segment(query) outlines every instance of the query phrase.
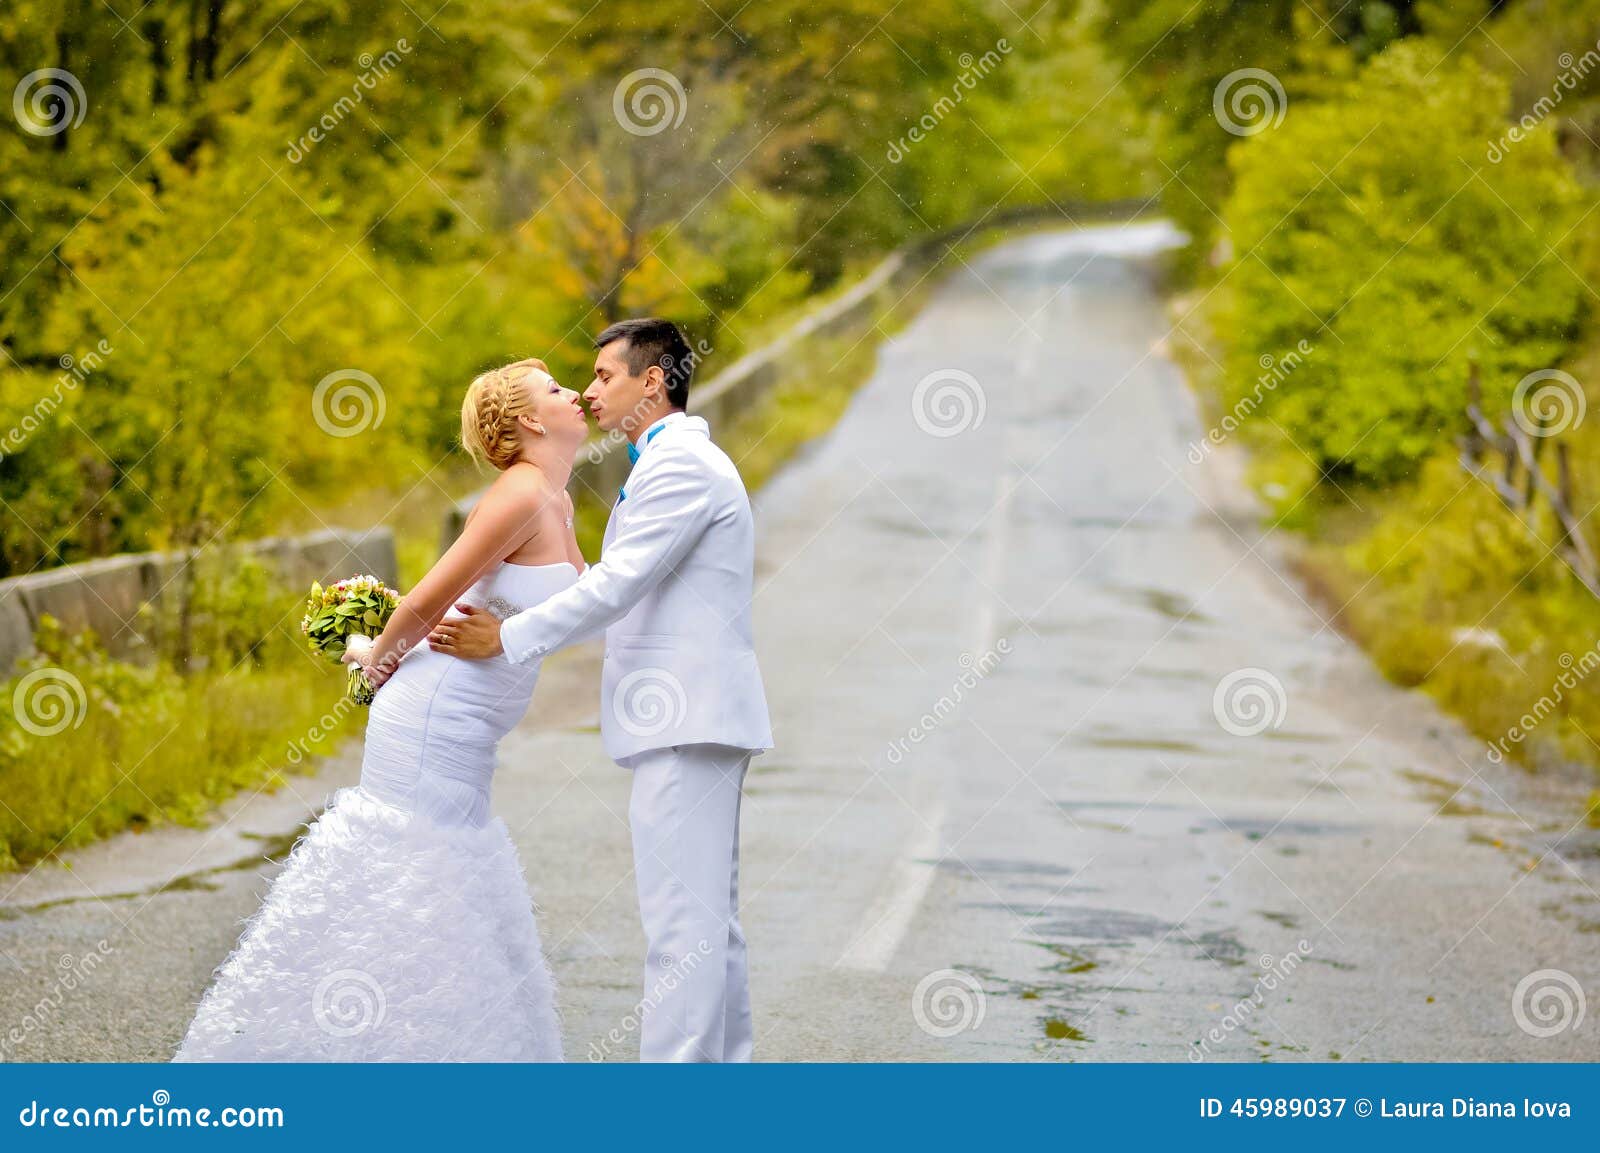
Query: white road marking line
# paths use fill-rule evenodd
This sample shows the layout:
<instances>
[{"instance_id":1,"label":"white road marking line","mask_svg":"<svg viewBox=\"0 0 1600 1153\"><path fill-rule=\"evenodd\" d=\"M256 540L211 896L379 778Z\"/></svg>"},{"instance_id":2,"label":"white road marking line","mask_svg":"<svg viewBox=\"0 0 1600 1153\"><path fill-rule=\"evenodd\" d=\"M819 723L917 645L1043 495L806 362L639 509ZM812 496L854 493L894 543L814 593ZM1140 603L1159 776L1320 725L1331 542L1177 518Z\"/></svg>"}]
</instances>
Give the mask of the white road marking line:
<instances>
[{"instance_id":1,"label":"white road marking line","mask_svg":"<svg viewBox=\"0 0 1600 1153\"><path fill-rule=\"evenodd\" d=\"M936 873L946 807L941 802L919 825L917 833L906 846L891 870L887 887L882 895L869 909L854 940L841 955L834 967L871 972L884 972L903 941Z\"/></svg>"}]
</instances>

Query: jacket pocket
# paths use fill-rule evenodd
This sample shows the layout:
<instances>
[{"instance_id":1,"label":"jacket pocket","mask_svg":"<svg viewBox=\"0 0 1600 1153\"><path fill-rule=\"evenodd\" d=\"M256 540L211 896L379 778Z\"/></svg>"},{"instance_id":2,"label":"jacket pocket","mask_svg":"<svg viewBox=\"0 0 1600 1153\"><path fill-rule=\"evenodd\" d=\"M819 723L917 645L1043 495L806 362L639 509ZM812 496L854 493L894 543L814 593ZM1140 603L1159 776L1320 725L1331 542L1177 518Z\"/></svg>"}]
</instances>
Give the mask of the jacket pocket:
<instances>
[{"instance_id":1,"label":"jacket pocket","mask_svg":"<svg viewBox=\"0 0 1600 1153\"><path fill-rule=\"evenodd\" d=\"M689 643L687 639L667 634L633 634L617 638L609 644L613 647L622 650L644 651L653 650L675 650Z\"/></svg>"}]
</instances>

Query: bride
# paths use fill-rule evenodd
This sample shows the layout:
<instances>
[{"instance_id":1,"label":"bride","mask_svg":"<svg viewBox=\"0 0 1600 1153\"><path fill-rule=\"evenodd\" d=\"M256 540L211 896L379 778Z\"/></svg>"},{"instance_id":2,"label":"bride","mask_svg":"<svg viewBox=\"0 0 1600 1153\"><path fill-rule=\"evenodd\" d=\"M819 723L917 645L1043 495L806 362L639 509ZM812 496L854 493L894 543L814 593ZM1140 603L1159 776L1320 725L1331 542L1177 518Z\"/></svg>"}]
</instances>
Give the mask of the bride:
<instances>
[{"instance_id":1,"label":"bride","mask_svg":"<svg viewBox=\"0 0 1600 1153\"><path fill-rule=\"evenodd\" d=\"M488 811L497 742L523 715L537 680L537 662L461 661L432 651L425 637L458 601L507 617L567 587L583 569L565 486L588 429L575 392L560 387L535 359L482 374L468 388L462 411L462 440L469 453L501 470L453 546L403 600L370 650L346 655L366 667L399 665L370 708L360 785L340 791L298 844L202 1001L175 1059L181 1061L533 1061L562 1059L552 977L544 960L529 893L507 828Z\"/></svg>"}]
</instances>

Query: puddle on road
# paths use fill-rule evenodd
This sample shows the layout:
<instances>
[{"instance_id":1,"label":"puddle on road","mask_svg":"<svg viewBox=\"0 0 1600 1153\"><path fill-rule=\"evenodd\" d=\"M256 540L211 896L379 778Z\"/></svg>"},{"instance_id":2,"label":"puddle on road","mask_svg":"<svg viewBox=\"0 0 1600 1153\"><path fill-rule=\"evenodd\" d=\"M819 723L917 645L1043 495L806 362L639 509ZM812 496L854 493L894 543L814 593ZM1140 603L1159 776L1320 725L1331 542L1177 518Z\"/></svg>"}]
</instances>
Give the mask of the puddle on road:
<instances>
[{"instance_id":1,"label":"puddle on road","mask_svg":"<svg viewBox=\"0 0 1600 1153\"><path fill-rule=\"evenodd\" d=\"M1200 624L1214 623L1213 618L1199 611L1192 602L1179 594L1166 590L1150 588L1132 588L1118 591L1126 597L1169 620Z\"/></svg>"},{"instance_id":2,"label":"puddle on road","mask_svg":"<svg viewBox=\"0 0 1600 1153\"><path fill-rule=\"evenodd\" d=\"M1066 522L1069 528L1106 528L1118 533L1131 529L1169 529L1175 526L1183 528L1183 523L1159 518L1136 517L1124 520L1114 516L1091 516L1072 517Z\"/></svg>"},{"instance_id":3,"label":"puddle on road","mask_svg":"<svg viewBox=\"0 0 1600 1153\"><path fill-rule=\"evenodd\" d=\"M1087 991L1094 987L1068 980L1031 983L1008 980L983 967L968 965L960 969L979 979L986 994L991 997L1013 997L1042 1011L1045 1015L1035 1018L1048 1040L1092 1043L1092 1038L1071 1021L1073 1017L1083 1018L1082 1010L1071 1007ZM1081 974L1095 967L1094 963L1088 962L1069 969L1052 965L1051 972ZM1121 1014L1127 1011L1124 1006L1115 1010Z\"/></svg>"},{"instance_id":4,"label":"puddle on road","mask_svg":"<svg viewBox=\"0 0 1600 1153\"><path fill-rule=\"evenodd\" d=\"M1179 668L1160 668L1141 665L1135 667L1134 675L1150 679L1191 683L1210 683L1213 678L1202 670Z\"/></svg>"},{"instance_id":5,"label":"puddle on road","mask_svg":"<svg viewBox=\"0 0 1600 1153\"><path fill-rule=\"evenodd\" d=\"M1247 951L1231 929L1212 930L1195 935L1185 932L1179 927L1178 931L1198 952L1201 957L1214 963L1230 967L1242 966L1246 963Z\"/></svg>"},{"instance_id":6,"label":"puddle on road","mask_svg":"<svg viewBox=\"0 0 1600 1153\"><path fill-rule=\"evenodd\" d=\"M1366 826L1321 822L1278 820L1259 818L1219 818L1209 819L1205 824L1209 829L1239 834L1252 841L1260 841L1270 836L1356 835L1366 831Z\"/></svg>"},{"instance_id":7,"label":"puddle on road","mask_svg":"<svg viewBox=\"0 0 1600 1153\"><path fill-rule=\"evenodd\" d=\"M1061 1018L1047 1018L1044 1022L1044 1029L1047 1037L1057 1040L1069 1040L1083 1042L1090 1040L1083 1032Z\"/></svg>"},{"instance_id":8,"label":"puddle on road","mask_svg":"<svg viewBox=\"0 0 1600 1153\"><path fill-rule=\"evenodd\" d=\"M1401 769L1398 774L1404 779L1422 787L1427 802L1435 807L1439 815L1462 817L1507 817L1512 815L1503 810L1493 809L1474 803L1471 797L1460 784L1444 777L1413 769Z\"/></svg>"},{"instance_id":9,"label":"puddle on road","mask_svg":"<svg viewBox=\"0 0 1600 1153\"><path fill-rule=\"evenodd\" d=\"M1342 746L1346 742L1337 734L1328 734L1269 728L1257 735L1265 740L1291 743L1322 744L1338 743Z\"/></svg>"},{"instance_id":10,"label":"puddle on road","mask_svg":"<svg viewBox=\"0 0 1600 1153\"><path fill-rule=\"evenodd\" d=\"M1133 810L1170 811L1187 810L1186 806L1163 802L1116 801L1107 800L1102 801L1083 800L1085 801L1056 801L1056 806L1064 810Z\"/></svg>"},{"instance_id":11,"label":"puddle on road","mask_svg":"<svg viewBox=\"0 0 1600 1153\"><path fill-rule=\"evenodd\" d=\"M1122 910L1081 907L1074 907L1058 911L1054 920L1033 925L1033 932L1045 937L1064 938L1076 941L1088 940L1112 943L1128 943L1135 939L1160 937L1172 931L1175 926L1149 915Z\"/></svg>"},{"instance_id":12,"label":"puddle on road","mask_svg":"<svg viewBox=\"0 0 1600 1153\"><path fill-rule=\"evenodd\" d=\"M989 858L941 858L930 863L941 869L985 879L1004 876L1035 878L1066 878L1076 875L1078 870L1072 867L1017 859Z\"/></svg>"},{"instance_id":13,"label":"puddle on road","mask_svg":"<svg viewBox=\"0 0 1600 1153\"><path fill-rule=\"evenodd\" d=\"M1213 756L1210 751L1191 741L1176 739L1125 737L1095 737L1091 736L1075 743L1099 748L1123 750L1183 753L1201 756Z\"/></svg>"},{"instance_id":14,"label":"puddle on road","mask_svg":"<svg viewBox=\"0 0 1600 1153\"><path fill-rule=\"evenodd\" d=\"M1047 971L1066 974L1083 974L1097 969L1100 963L1085 952L1072 946L1049 942L1033 942L1056 956L1058 960L1046 967Z\"/></svg>"}]
</instances>

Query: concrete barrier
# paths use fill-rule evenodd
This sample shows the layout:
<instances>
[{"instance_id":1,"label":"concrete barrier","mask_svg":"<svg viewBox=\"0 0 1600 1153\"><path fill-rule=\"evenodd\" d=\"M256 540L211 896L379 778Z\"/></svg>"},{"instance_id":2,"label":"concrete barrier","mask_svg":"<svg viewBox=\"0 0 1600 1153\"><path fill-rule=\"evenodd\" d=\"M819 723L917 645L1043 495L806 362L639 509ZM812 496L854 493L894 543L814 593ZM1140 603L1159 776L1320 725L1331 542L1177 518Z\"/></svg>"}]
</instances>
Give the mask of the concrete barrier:
<instances>
[{"instance_id":1,"label":"concrete barrier","mask_svg":"<svg viewBox=\"0 0 1600 1153\"><path fill-rule=\"evenodd\" d=\"M1150 201L1112 201L1040 208L1030 206L989 214L980 219L910 242L890 254L860 281L803 318L773 342L740 358L707 382L691 389L689 411L704 416L715 430L736 421L787 380L786 367L798 359L792 354L807 341L862 337L878 322L887 310L963 242L986 231L1023 224L1074 223L1133 218L1152 206ZM573 470L574 494L589 490L608 504L626 477L629 467L622 438L604 436L591 442ZM440 539L441 553L453 543L480 494L473 494L452 507L445 516Z\"/></svg>"},{"instance_id":2,"label":"concrete barrier","mask_svg":"<svg viewBox=\"0 0 1600 1153\"><path fill-rule=\"evenodd\" d=\"M70 634L91 629L112 655L128 659L150 653L154 640L151 630L160 613L142 614L143 606L172 607L185 584L184 567L194 562L188 553L152 552L103 558L0 581L0 674L8 673L19 660L34 653L33 636L45 614L57 619ZM206 562L227 564L230 557L251 556L267 561L291 590L359 572L372 573L390 584L398 581L398 569L392 530L382 527L360 531L335 529L293 538L281 537L219 546Z\"/></svg>"}]
</instances>

